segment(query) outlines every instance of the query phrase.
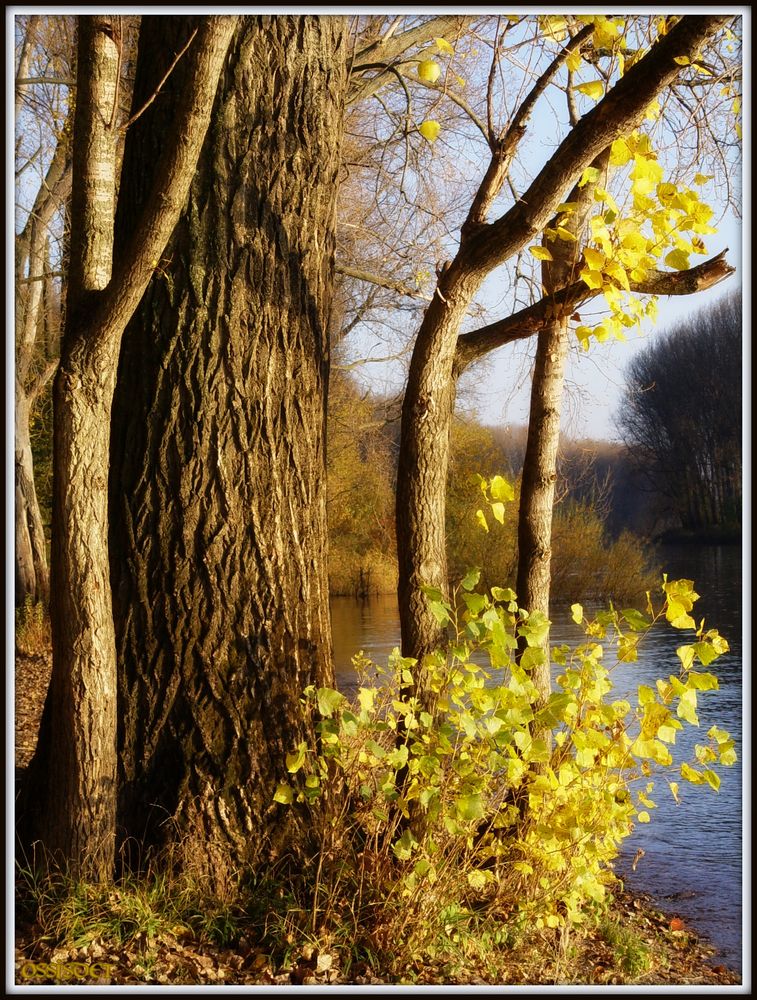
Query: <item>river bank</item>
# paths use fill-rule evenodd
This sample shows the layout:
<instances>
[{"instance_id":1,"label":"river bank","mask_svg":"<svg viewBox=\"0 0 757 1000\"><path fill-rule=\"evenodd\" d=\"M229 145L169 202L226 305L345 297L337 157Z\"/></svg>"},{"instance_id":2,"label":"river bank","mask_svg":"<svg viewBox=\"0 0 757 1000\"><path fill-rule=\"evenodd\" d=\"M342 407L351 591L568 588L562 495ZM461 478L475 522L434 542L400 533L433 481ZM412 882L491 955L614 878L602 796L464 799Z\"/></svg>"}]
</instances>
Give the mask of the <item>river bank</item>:
<instances>
[{"instance_id":1,"label":"river bank","mask_svg":"<svg viewBox=\"0 0 757 1000\"><path fill-rule=\"evenodd\" d=\"M351 962L349 948L326 946L295 949L283 958L243 937L231 947L219 947L185 927L153 935L138 933L126 941L102 935L79 947L50 935L47 928L20 915L16 928L16 982L32 985L82 981L70 978L82 965L88 969L86 983L93 985L313 985L543 985L570 984L601 985L720 986L741 984L741 976L720 961L715 948L704 938L696 934L676 912L664 912L648 894L618 893L606 918L596 927L567 937L551 930L533 935L507 953L498 952L496 978L478 963L461 955L458 964L420 965L402 978L383 978L380 967ZM32 756L50 670L50 653L43 651L16 658L16 767L25 768Z\"/></svg>"}]
</instances>

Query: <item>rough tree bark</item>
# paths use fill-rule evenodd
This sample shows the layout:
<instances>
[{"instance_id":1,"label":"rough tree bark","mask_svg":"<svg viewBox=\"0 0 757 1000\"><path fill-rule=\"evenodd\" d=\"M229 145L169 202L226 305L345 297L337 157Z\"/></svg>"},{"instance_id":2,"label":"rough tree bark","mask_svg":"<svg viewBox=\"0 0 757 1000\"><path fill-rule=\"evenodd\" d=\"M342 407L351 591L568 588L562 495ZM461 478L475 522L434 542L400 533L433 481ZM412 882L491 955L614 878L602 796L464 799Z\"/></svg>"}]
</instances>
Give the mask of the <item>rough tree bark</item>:
<instances>
[{"instance_id":1,"label":"rough tree bark","mask_svg":"<svg viewBox=\"0 0 757 1000\"><path fill-rule=\"evenodd\" d=\"M683 17L571 131L517 203L491 225L485 219L507 174L508 164L535 99L572 48L583 40L581 32L572 40L535 87L503 137L491 137L492 159L461 234L460 248L454 260L440 274L436 294L424 317L414 348L402 414L401 451L397 491L397 536L399 559L399 589L403 654L420 658L440 643L442 635L419 587L423 582L447 590L443 536L437 520L443 512L455 375L460 369L456 356L460 323L477 290L491 270L511 257L542 231L570 186L575 183L583 170L616 138L632 130L640 122L651 100L674 79L679 68L675 57L694 53L709 35L728 20L721 16Z\"/></svg>"},{"instance_id":2,"label":"rough tree bark","mask_svg":"<svg viewBox=\"0 0 757 1000\"><path fill-rule=\"evenodd\" d=\"M73 160L72 223L67 309L60 363L54 384L54 457L51 621L53 636L53 669L35 754L27 773L19 816L22 838L28 844L40 840L50 861L92 878L108 878L114 867L116 786L116 666L107 541L107 496L111 406L121 334L141 297L184 202L209 119L209 110L235 18L205 18L186 60L192 65L192 85L184 93L155 176L155 184L132 238L113 265L112 248L115 189L116 124L114 110L119 62L115 28L109 16L80 17Z\"/></svg>"},{"instance_id":3,"label":"rough tree bark","mask_svg":"<svg viewBox=\"0 0 757 1000\"><path fill-rule=\"evenodd\" d=\"M111 483L111 548L119 665L119 830L143 851L174 843L177 860L220 884L230 881L238 867L277 849L290 813L271 801L278 780L286 779L285 755L308 733L297 706L304 686L333 683L326 567L325 466L325 407L328 367L328 322L332 290L336 192L346 83L345 22L341 17L248 17L242 18L230 49L206 142L184 213L124 342L114 408ZM168 95L144 114L142 147L124 165L126 204L137 206L172 105ZM140 54L160 76L164 33L152 32Z\"/></svg>"}]
</instances>

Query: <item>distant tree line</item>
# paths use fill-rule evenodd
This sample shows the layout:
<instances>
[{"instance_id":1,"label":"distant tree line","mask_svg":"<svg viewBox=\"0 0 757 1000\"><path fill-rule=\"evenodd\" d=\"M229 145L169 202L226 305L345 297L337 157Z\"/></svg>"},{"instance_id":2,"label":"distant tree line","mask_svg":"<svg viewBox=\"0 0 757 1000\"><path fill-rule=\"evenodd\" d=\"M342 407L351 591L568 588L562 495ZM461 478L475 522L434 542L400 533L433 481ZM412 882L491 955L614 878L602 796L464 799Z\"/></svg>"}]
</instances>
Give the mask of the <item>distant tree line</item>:
<instances>
[{"instance_id":1,"label":"distant tree line","mask_svg":"<svg viewBox=\"0 0 757 1000\"><path fill-rule=\"evenodd\" d=\"M741 529L742 477L742 309L740 292L729 295L678 324L634 358L626 372L626 387L618 419L634 467L657 498L666 525L697 537L739 537Z\"/></svg>"},{"instance_id":2,"label":"distant tree line","mask_svg":"<svg viewBox=\"0 0 757 1000\"><path fill-rule=\"evenodd\" d=\"M327 503L329 532L329 581L331 594L363 595L395 592L397 580L396 542L392 515L399 444L399 415L397 402L360 389L353 377L337 371L332 374L329 399ZM555 600L576 600L578 594L599 599L632 600L649 587L649 555L640 534L628 529L650 524L649 494L633 490L633 472L624 445L603 441L563 439L559 454L552 545L552 587ZM527 428L522 426L487 427L474 417L458 414L453 424L446 501L447 560L450 579L456 583L472 564L480 567L485 585L515 585L518 559L517 525ZM502 475L515 485L515 501L506 505L504 524L493 524L486 534L475 518L482 501L477 476Z\"/></svg>"}]
</instances>

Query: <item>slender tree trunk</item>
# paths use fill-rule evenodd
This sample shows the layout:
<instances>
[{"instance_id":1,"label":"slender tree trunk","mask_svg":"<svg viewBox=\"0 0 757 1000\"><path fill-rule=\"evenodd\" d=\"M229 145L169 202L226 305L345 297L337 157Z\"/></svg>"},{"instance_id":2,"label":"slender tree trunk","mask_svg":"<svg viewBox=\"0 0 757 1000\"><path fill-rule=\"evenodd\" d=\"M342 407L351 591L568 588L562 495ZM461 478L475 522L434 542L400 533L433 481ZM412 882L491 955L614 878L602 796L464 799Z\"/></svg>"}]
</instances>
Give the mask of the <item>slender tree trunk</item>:
<instances>
[{"instance_id":1,"label":"slender tree trunk","mask_svg":"<svg viewBox=\"0 0 757 1000\"><path fill-rule=\"evenodd\" d=\"M156 175L156 189L133 242L125 248L111 283L117 123L113 114L119 58L109 17L80 17L73 172L72 228L66 326L54 388L54 452L52 592L53 669L35 754L25 783L21 821L24 840L41 840L49 859L88 877L108 878L114 867L116 799L116 662L108 554L108 484L111 405L122 333L149 280L154 258L166 244L185 198L209 118L209 108L231 31L218 25L235 19L211 18L195 48L196 88L186 94Z\"/></svg>"},{"instance_id":2,"label":"slender tree trunk","mask_svg":"<svg viewBox=\"0 0 757 1000\"><path fill-rule=\"evenodd\" d=\"M107 568L107 494L98 486L108 481L108 419L115 369L112 353L82 334L83 322L75 316L110 281L115 184L115 132L108 127L115 99L118 57L108 18L82 17L79 23L77 102L74 132L73 224L68 316L59 369L53 386L54 440L52 591L53 670L36 753L30 769L42 786L37 789L39 803L47 813L36 829L54 860L81 862L89 874L104 878L113 867L115 808L115 652Z\"/></svg>"},{"instance_id":3,"label":"slender tree trunk","mask_svg":"<svg viewBox=\"0 0 757 1000\"><path fill-rule=\"evenodd\" d=\"M310 733L300 718L299 701L304 686L333 683L326 566L325 419L336 194L346 77L344 20L338 17L244 17L232 44L205 146L184 212L163 261L125 338L114 409L111 484L113 592L118 636L119 674L120 832L146 849L174 842L179 860L224 884L240 866L278 848L292 814L271 801L278 781L287 779L285 755ZM172 113L169 100L150 109L142 154L125 162L123 184L127 204L137 205L160 122ZM141 54L160 72L162 38L156 33Z\"/></svg>"},{"instance_id":4,"label":"slender tree trunk","mask_svg":"<svg viewBox=\"0 0 757 1000\"><path fill-rule=\"evenodd\" d=\"M16 368L15 391L16 426L15 496L16 506L16 605L22 605L26 599L46 600L49 588L49 571L40 511L34 483L33 465L29 429L34 400L41 388L39 377L31 378L30 374L35 353L39 353L38 335L41 324L49 322L49 317L41 314L45 304L44 275L47 268L48 227L55 212L70 192L71 170L68 144L63 141L58 144L25 226L15 239L16 299Z\"/></svg>"},{"instance_id":5,"label":"slender tree trunk","mask_svg":"<svg viewBox=\"0 0 757 1000\"><path fill-rule=\"evenodd\" d=\"M15 393L15 535L16 553L15 604L21 606L28 599L35 603L47 601L49 592L49 577L44 529L35 487L30 432L30 400L16 378Z\"/></svg>"},{"instance_id":6,"label":"slender tree trunk","mask_svg":"<svg viewBox=\"0 0 757 1000\"><path fill-rule=\"evenodd\" d=\"M554 319L546 324L538 335L531 394L527 440L523 467L518 520L518 565L516 589L520 606L531 612L538 611L549 617L551 575L552 527L565 367L569 345L569 310L557 310ZM548 245L553 259L542 264L542 281L547 295L552 295L576 279L582 232L594 201L594 184L574 187L568 199L575 207L573 214L565 222L565 228L576 237L576 242L555 240ZM545 703L551 691L548 633L542 645L544 660L533 667L532 679L539 693L540 702ZM608 150L594 161L593 166L602 171L606 170L609 157ZM520 642L520 654L525 648L525 642Z\"/></svg>"}]
</instances>

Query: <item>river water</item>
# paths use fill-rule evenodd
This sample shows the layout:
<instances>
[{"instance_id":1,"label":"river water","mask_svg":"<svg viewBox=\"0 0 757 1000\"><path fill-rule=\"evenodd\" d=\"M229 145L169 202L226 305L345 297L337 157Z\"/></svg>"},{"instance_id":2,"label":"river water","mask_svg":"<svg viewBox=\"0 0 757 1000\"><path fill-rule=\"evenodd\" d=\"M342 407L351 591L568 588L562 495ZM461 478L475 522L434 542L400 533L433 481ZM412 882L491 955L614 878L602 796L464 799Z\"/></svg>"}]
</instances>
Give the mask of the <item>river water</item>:
<instances>
[{"instance_id":1,"label":"river water","mask_svg":"<svg viewBox=\"0 0 757 1000\"><path fill-rule=\"evenodd\" d=\"M730 651L709 668L720 680L720 691L700 693L698 708L700 723L698 731L687 725L677 738L678 753L706 741L706 731L714 724L730 732L736 742L738 762L730 768L720 768L721 784L718 792L679 781L680 805L676 805L665 783L658 779L653 797L657 805L649 825L638 824L615 867L629 889L651 894L665 911L677 916L709 939L718 950L717 960L740 972L742 965L742 834L748 818L742 798L742 717L749 710L742 682L742 551L736 546L671 546L658 549L658 563L670 578L694 579L695 589L701 596L692 613L698 622L704 616L707 627L717 628L730 644ZM382 664L399 641L400 627L395 595L377 595L365 600L337 597L331 603L337 684L347 691L356 684L350 658L361 649L371 660ZM653 686L656 679L678 672L680 663L674 650L691 636L663 624L655 628L641 646L637 663L621 664L612 674L618 697L629 696L642 683ZM573 623L568 606L558 606L552 613L551 642L577 644L583 638L580 628ZM644 852L633 872L630 862L639 848Z\"/></svg>"}]
</instances>

